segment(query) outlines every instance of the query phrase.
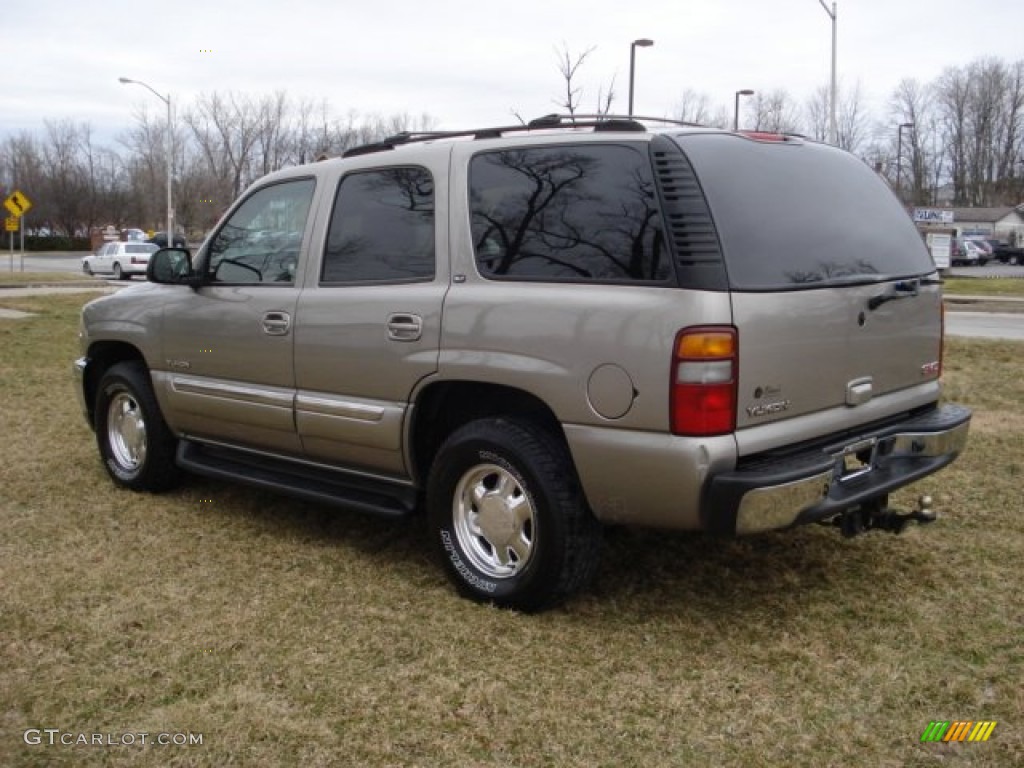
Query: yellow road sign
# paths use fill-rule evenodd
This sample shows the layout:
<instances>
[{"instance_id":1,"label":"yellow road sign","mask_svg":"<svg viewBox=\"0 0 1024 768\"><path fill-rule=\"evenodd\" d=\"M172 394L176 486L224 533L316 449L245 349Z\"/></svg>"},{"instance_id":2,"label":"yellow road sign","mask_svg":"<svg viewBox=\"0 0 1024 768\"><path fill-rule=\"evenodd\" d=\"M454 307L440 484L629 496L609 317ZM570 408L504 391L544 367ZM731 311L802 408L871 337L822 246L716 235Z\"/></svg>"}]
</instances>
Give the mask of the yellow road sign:
<instances>
[{"instance_id":1,"label":"yellow road sign","mask_svg":"<svg viewBox=\"0 0 1024 768\"><path fill-rule=\"evenodd\" d=\"M12 232L18 231L19 227L19 217L7 217L5 220L5 231Z\"/></svg>"},{"instance_id":2,"label":"yellow road sign","mask_svg":"<svg viewBox=\"0 0 1024 768\"><path fill-rule=\"evenodd\" d=\"M31 201L19 190L15 190L4 200L4 205L12 216L19 217L25 214L32 206Z\"/></svg>"}]
</instances>

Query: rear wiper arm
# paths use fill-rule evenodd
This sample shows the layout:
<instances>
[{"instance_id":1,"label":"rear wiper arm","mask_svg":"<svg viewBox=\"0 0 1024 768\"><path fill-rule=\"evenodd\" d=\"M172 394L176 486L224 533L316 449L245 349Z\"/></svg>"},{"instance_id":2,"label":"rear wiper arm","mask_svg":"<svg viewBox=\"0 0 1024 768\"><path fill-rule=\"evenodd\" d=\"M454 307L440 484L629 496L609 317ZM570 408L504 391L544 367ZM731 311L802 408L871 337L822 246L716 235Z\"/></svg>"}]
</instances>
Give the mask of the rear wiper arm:
<instances>
[{"instance_id":1,"label":"rear wiper arm","mask_svg":"<svg viewBox=\"0 0 1024 768\"><path fill-rule=\"evenodd\" d=\"M916 280L911 280L907 281L901 281L894 284L894 293L875 295L868 300L867 305L869 310L874 310L886 303L895 300L916 297L918 294L918 288L922 281ZM925 284L933 284L930 280Z\"/></svg>"}]
</instances>

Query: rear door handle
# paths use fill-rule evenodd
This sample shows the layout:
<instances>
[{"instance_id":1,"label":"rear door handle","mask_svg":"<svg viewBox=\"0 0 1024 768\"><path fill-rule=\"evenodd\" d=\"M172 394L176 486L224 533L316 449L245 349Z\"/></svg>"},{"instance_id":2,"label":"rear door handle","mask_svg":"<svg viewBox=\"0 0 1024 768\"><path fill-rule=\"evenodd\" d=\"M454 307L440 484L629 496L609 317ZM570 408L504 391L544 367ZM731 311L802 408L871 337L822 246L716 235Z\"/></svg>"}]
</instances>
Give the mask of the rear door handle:
<instances>
[{"instance_id":1,"label":"rear door handle","mask_svg":"<svg viewBox=\"0 0 1024 768\"><path fill-rule=\"evenodd\" d=\"M387 324L388 338L397 341L417 341L422 337L423 322L421 317L415 314L402 314L393 314L388 317Z\"/></svg>"},{"instance_id":2,"label":"rear door handle","mask_svg":"<svg viewBox=\"0 0 1024 768\"><path fill-rule=\"evenodd\" d=\"M290 315L282 311L272 311L264 314L262 321L263 330L267 335L282 336L288 334L290 327Z\"/></svg>"}]
</instances>

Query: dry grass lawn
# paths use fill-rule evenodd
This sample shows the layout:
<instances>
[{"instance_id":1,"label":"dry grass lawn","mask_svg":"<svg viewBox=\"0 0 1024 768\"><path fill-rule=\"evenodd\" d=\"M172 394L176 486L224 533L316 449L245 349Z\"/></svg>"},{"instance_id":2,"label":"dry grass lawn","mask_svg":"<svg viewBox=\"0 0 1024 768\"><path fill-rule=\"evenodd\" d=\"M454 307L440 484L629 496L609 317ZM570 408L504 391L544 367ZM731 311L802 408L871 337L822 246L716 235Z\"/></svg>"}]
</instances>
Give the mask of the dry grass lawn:
<instances>
[{"instance_id":1,"label":"dry grass lawn","mask_svg":"<svg viewBox=\"0 0 1024 768\"><path fill-rule=\"evenodd\" d=\"M941 520L898 537L878 532L847 541L822 526L740 540L628 530L609 531L600 577L590 591L558 610L532 617L473 604L457 597L426 550L421 523L371 520L249 490L193 479L173 493L153 497L116 489L105 475L71 387L79 296L2 300L3 306L39 313L28 320L0 320L0 766L745 766L1019 766L1024 764L1024 502L1024 344L948 341L946 394L977 409L969 450L955 465L896 499L906 506L922 490L934 494ZM25 744L26 729L58 729L67 736L202 733L201 746L86 746ZM931 720L994 720L999 722L987 743L923 744L919 739Z\"/></svg>"},{"instance_id":2,"label":"dry grass lawn","mask_svg":"<svg viewBox=\"0 0 1024 768\"><path fill-rule=\"evenodd\" d=\"M946 277L943 282L943 291L948 294L953 294L1024 297L1024 279L1016 278L982 278Z\"/></svg>"},{"instance_id":3,"label":"dry grass lawn","mask_svg":"<svg viewBox=\"0 0 1024 768\"><path fill-rule=\"evenodd\" d=\"M46 284L87 282L94 280L100 284L100 278L92 278L83 274L67 272L36 272L15 270L10 272L0 257L0 286L7 285L33 285Z\"/></svg>"}]
</instances>

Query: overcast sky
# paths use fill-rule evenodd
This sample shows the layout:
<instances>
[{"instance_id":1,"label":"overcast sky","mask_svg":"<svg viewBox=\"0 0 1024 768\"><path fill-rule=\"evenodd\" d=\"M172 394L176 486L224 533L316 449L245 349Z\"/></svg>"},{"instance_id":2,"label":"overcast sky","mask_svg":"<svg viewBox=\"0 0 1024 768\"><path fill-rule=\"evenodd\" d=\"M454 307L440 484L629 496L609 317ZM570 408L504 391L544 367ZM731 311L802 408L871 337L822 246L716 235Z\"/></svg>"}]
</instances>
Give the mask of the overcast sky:
<instances>
[{"instance_id":1,"label":"overcast sky","mask_svg":"<svg viewBox=\"0 0 1024 768\"><path fill-rule=\"evenodd\" d=\"M574 53L595 48L579 73L586 112L595 107L598 89L615 78L616 112L626 112L630 40L652 37L655 46L636 50L635 114L671 115L686 88L707 94L717 104L731 108L735 91L747 87L764 92L784 88L801 102L829 80L832 22L818 0L524 0L507 3L454 0L180 0L158 3L147 0L32 0L7 4L0 18L7 76L0 91L0 135L25 130L42 133L44 118L91 122L100 140L111 141L144 105L162 115L163 105L140 86L118 84L119 75L143 81L181 105L210 90L264 94L283 89L296 98L327 99L336 113L432 115L444 129L513 123L512 109L527 118L551 112L564 84L557 69L556 50L565 46ZM880 120L889 120L885 107L895 85L906 76L929 82L945 69L991 55L1009 64L1024 58L1024 0L838 0L838 72L842 88L860 84L866 103Z\"/></svg>"}]
</instances>

